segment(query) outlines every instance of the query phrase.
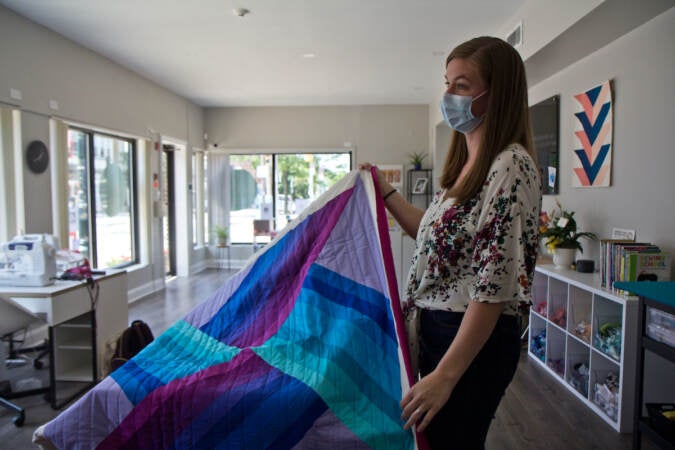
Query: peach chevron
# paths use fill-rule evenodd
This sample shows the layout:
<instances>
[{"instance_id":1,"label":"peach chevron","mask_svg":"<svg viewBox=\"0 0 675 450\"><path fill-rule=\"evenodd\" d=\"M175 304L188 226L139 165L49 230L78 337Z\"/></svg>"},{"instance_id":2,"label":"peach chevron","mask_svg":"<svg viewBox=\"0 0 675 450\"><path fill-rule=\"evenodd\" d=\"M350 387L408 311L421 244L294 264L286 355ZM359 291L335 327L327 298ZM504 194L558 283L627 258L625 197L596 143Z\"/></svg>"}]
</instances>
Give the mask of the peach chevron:
<instances>
[{"instance_id":1,"label":"peach chevron","mask_svg":"<svg viewBox=\"0 0 675 450\"><path fill-rule=\"evenodd\" d=\"M575 129L574 152L572 168L572 187L605 187L610 185L611 165L612 129L612 102L610 81L609 80L584 92L573 96L577 104L575 115Z\"/></svg>"}]
</instances>

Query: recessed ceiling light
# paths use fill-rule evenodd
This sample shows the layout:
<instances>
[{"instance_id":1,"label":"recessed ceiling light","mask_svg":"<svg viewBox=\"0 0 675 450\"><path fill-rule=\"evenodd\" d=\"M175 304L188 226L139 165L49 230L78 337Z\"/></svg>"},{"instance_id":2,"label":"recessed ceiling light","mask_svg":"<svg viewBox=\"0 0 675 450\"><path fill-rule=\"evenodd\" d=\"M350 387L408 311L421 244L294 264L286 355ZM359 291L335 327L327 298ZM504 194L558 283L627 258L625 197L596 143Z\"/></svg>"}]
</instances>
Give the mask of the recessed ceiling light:
<instances>
[{"instance_id":1,"label":"recessed ceiling light","mask_svg":"<svg viewBox=\"0 0 675 450\"><path fill-rule=\"evenodd\" d=\"M316 54L314 53L306 53L302 55L302 57L307 59L311 59L316 57Z\"/></svg>"},{"instance_id":2,"label":"recessed ceiling light","mask_svg":"<svg viewBox=\"0 0 675 450\"><path fill-rule=\"evenodd\" d=\"M236 8L232 10L233 14L239 17L243 17L250 13L250 10L249 10L245 8Z\"/></svg>"}]
</instances>

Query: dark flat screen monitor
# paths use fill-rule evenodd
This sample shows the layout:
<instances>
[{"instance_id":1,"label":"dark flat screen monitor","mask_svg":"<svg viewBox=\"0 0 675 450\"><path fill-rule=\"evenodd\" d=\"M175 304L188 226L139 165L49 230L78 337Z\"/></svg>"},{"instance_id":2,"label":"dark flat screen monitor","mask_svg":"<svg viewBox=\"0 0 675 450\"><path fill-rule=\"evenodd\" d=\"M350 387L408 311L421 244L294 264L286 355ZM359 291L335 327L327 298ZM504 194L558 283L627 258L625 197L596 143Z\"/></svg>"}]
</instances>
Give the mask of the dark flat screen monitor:
<instances>
[{"instance_id":1,"label":"dark flat screen monitor","mask_svg":"<svg viewBox=\"0 0 675 450\"><path fill-rule=\"evenodd\" d=\"M530 112L534 143L539 165L542 183L542 193L545 195L554 195L559 193L559 109L560 97L556 95L535 104L530 107Z\"/></svg>"}]
</instances>

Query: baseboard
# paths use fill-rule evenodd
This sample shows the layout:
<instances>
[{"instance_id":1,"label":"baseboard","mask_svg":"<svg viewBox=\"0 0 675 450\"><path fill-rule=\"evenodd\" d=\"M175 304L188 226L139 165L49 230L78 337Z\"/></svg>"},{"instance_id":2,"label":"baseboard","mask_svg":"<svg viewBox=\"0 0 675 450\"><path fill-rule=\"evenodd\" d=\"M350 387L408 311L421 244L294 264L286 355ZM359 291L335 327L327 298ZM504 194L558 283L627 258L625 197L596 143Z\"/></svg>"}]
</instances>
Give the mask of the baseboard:
<instances>
[{"instance_id":1,"label":"baseboard","mask_svg":"<svg viewBox=\"0 0 675 450\"><path fill-rule=\"evenodd\" d=\"M190 274L193 275L201 272L211 267L210 260L201 260L194 264L190 267Z\"/></svg>"},{"instance_id":2,"label":"baseboard","mask_svg":"<svg viewBox=\"0 0 675 450\"><path fill-rule=\"evenodd\" d=\"M128 290L128 303L130 304L146 296L158 291L162 290L164 287L164 279L156 279L132 289Z\"/></svg>"},{"instance_id":3,"label":"baseboard","mask_svg":"<svg viewBox=\"0 0 675 450\"><path fill-rule=\"evenodd\" d=\"M244 267L247 261L248 260L230 260L228 265L228 260L219 260L213 259L205 263L206 267L204 268L217 269L223 269L238 270Z\"/></svg>"}]
</instances>

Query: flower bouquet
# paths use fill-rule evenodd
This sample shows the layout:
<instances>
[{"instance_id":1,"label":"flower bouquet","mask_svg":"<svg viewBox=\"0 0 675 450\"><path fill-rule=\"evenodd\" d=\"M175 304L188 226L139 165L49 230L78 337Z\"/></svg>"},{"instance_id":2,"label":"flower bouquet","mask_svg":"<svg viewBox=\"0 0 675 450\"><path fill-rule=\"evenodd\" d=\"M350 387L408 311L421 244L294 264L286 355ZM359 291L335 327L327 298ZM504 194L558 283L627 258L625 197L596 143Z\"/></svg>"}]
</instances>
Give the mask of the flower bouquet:
<instances>
[{"instance_id":1,"label":"flower bouquet","mask_svg":"<svg viewBox=\"0 0 675 450\"><path fill-rule=\"evenodd\" d=\"M550 216L544 210L540 216L540 236L545 239L545 243L549 252L553 254L555 260L556 251L560 249L569 249L573 251L569 252L573 259L574 251L579 250L583 253L583 249L580 242L580 238L597 239L596 234L589 232L582 232L578 231L573 211L564 211L558 202L558 210L553 212Z\"/></svg>"}]
</instances>

